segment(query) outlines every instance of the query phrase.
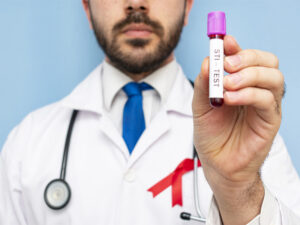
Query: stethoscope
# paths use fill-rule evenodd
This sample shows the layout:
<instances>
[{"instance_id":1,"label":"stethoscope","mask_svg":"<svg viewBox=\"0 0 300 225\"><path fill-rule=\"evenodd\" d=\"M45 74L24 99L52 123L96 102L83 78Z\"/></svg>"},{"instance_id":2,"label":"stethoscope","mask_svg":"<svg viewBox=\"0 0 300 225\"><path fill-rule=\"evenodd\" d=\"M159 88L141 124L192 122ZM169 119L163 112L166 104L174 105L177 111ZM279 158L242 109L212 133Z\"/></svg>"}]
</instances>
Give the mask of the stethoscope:
<instances>
[{"instance_id":1,"label":"stethoscope","mask_svg":"<svg viewBox=\"0 0 300 225\"><path fill-rule=\"evenodd\" d=\"M76 117L78 113L78 110L74 110L72 114L67 134L66 138L65 143L62 162L60 176L60 178L50 181L46 187L44 193L44 200L48 207L55 210L59 210L63 208L69 203L71 196L71 191L70 187L66 181L65 179L67 166L67 162L70 143L72 132Z\"/></svg>"},{"instance_id":2,"label":"stethoscope","mask_svg":"<svg viewBox=\"0 0 300 225\"><path fill-rule=\"evenodd\" d=\"M44 200L48 207L54 210L59 210L64 208L69 202L71 198L71 190L69 185L66 181L65 177L66 177L67 162L68 156L70 143L74 125L78 112L78 110L74 110L71 117L66 138L65 143L62 162L61 168L60 177L49 182L45 189L44 194ZM194 157L194 169L193 173L194 187L194 200L197 216L194 216L186 212L182 212L180 215L181 219L186 220L193 220L205 223L206 219L202 215L199 202L198 183L198 160L197 153L194 147L193 159Z\"/></svg>"},{"instance_id":3,"label":"stethoscope","mask_svg":"<svg viewBox=\"0 0 300 225\"><path fill-rule=\"evenodd\" d=\"M198 156L195 148L194 146L193 155L194 164L193 175L193 183L194 199L194 203L197 215L197 216L192 215L191 213L183 212L180 214L180 218L184 220L192 220L200 222L206 223L206 217L205 219L201 211L199 199L198 174Z\"/></svg>"}]
</instances>

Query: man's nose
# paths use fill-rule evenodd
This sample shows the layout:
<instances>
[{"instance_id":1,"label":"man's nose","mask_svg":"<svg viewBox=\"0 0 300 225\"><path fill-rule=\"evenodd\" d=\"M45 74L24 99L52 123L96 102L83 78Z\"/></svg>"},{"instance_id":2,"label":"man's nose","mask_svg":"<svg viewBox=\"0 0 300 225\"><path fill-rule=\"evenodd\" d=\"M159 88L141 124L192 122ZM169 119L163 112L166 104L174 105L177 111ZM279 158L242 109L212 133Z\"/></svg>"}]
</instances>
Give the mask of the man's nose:
<instances>
[{"instance_id":1,"label":"man's nose","mask_svg":"<svg viewBox=\"0 0 300 225\"><path fill-rule=\"evenodd\" d=\"M127 14L129 14L133 12L137 12L148 13L149 7L148 0L126 0L125 6L125 10Z\"/></svg>"}]
</instances>

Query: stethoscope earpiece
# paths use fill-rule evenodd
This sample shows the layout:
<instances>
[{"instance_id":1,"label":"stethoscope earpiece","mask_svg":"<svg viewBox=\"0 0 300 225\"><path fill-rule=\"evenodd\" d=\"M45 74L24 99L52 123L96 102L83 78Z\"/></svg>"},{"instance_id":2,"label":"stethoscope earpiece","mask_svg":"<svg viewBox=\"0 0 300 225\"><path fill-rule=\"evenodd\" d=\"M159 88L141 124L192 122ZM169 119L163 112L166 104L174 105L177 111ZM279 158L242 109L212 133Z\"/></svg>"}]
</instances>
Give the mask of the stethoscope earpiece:
<instances>
[{"instance_id":1,"label":"stethoscope earpiece","mask_svg":"<svg viewBox=\"0 0 300 225\"><path fill-rule=\"evenodd\" d=\"M70 200L71 196L71 190L68 184L64 180L60 179L56 179L49 182L49 183L46 187L44 193L44 198L46 203L51 209L58 210L63 208L67 205Z\"/></svg>"}]
</instances>

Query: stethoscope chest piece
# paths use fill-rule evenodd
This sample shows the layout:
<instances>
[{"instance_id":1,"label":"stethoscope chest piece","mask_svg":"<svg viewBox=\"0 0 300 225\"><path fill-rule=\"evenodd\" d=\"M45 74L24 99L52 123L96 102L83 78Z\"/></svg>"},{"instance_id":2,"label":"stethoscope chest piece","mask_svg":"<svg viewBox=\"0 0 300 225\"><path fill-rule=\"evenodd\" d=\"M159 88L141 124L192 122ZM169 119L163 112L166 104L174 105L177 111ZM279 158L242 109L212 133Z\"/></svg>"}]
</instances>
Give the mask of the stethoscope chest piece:
<instances>
[{"instance_id":1,"label":"stethoscope chest piece","mask_svg":"<svg viewBox=\"0 0 300 225\"><path fill-rule=\"evenodd\" d=\"M49 183L46 187L44 194L44 198L46 203L51 209L58 210L63 208L67 205L70 200L71 196L71 190L69 186L64 180L60 179L56 179L49 182Z\"/></svg>"}]
</instances>

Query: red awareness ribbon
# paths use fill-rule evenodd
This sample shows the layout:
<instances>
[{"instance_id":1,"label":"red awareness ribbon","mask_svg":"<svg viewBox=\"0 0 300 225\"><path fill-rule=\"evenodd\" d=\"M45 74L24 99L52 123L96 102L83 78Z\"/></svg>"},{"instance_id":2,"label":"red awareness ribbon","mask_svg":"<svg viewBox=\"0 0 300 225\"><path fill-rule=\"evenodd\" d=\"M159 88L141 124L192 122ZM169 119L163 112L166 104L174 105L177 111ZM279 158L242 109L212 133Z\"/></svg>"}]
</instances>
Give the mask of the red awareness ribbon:
<instances>
[{"instance_id":1,"label":"red awareness ribbon","mask_svg":"<svg viewBox=\"0 0 300 225\"><path fill-rule=\"evenodd\" d=\"M170 186L172 186L172 207L173 207L178 204L178 205L182 206L182 176L186 173L194 169L194 160L192 159L184 159L176 168L173 172L164 178L153 186L146 191L148 191L152 192L153 196L153 198ZM199 159L198 161L198 167L202 166L201 165L201 163Z\"/></svg>"}]
</instances>

